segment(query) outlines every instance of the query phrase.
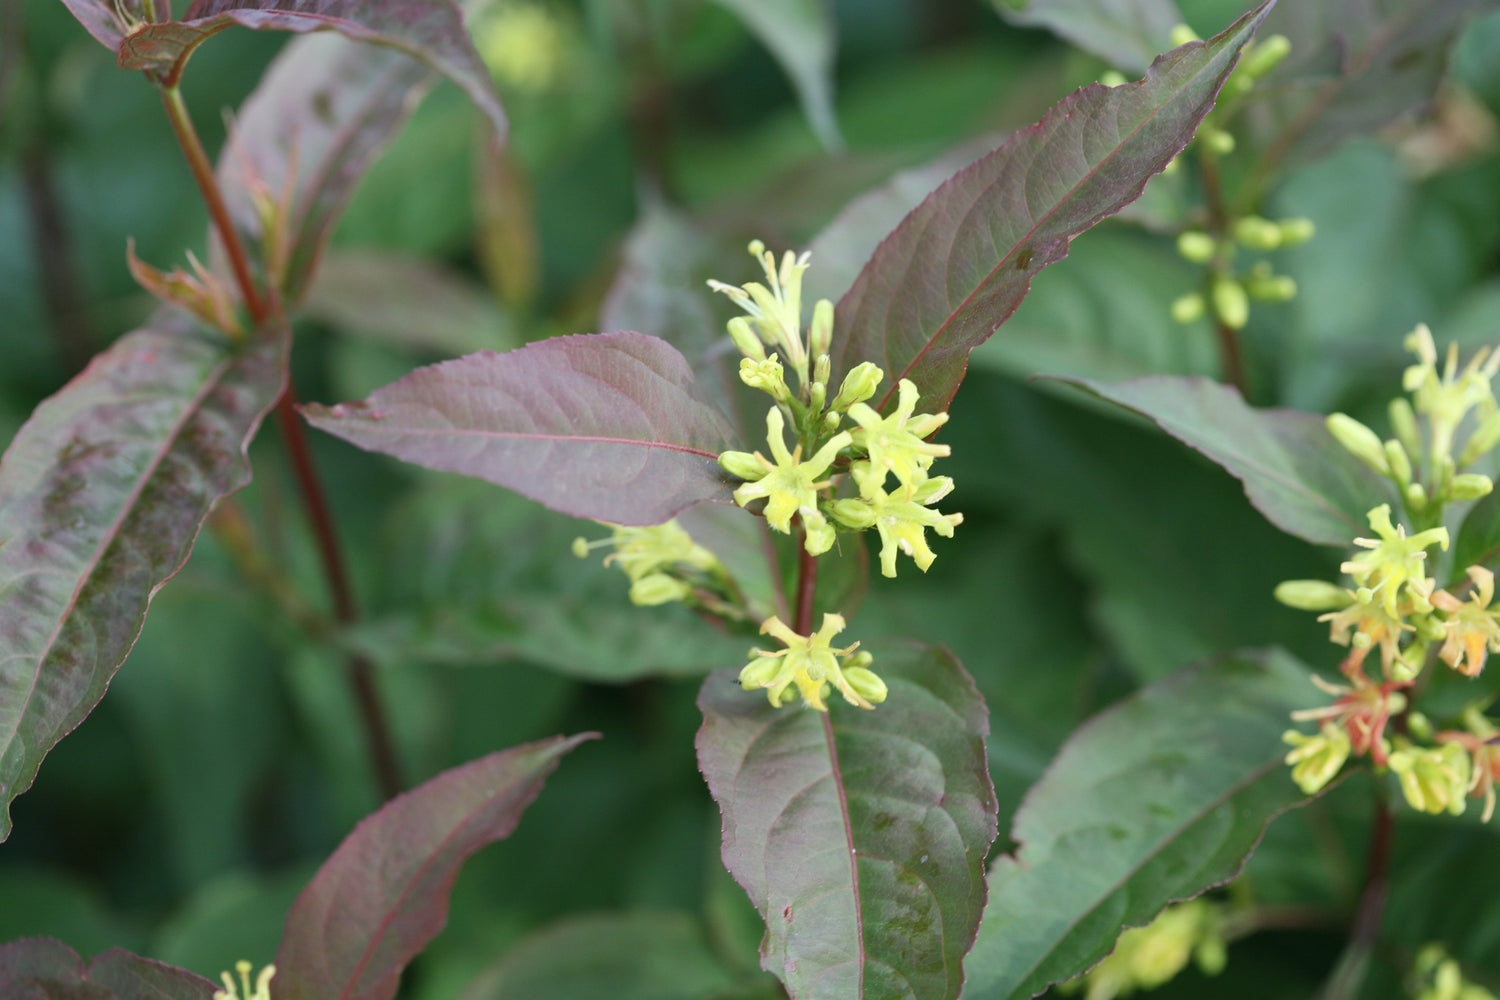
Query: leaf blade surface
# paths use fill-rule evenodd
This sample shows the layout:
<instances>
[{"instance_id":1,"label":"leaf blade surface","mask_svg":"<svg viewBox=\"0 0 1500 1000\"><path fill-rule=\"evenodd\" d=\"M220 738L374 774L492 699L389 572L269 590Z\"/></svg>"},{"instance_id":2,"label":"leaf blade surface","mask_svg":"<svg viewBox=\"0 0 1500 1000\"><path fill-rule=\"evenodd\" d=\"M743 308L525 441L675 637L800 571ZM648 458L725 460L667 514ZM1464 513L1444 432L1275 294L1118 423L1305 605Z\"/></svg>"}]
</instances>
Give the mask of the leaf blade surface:
<instances>
[{"instance_id":1,"label":"leaf blade surface","mask_svg":"<svg viewBox=\"0 0 1500 1000\"><path fill-rule=\"evenodd\" d=\"M623 524L656 524L701 501L726 501L730 493L716 460L731 438L727 423L693 376L683 356L659 338L626 332L551 338L505 354L479 353L420 369L356 403L302 408L313 425L366 449L386 453L429 468L458 472L495 482L567 514Z\"/></svg>"},{"instance_id":2,"label":"leaf blade surface","mask_svg":"<svg viewBox=\"0 0 1500 1000\"><path fill-rule=\"evenodd\" d=\"M834 379L863 360L875 361L889 377L881 407L894 398L896 382L906 377L918 384L927 411L945 410L964 375L970 350L989 337L1020 304L1036 271L1065 257L1070 240L1138 197L1146 182L1187 145L1248 40L1271 6L1267 2L1206 43L1189 43L1157 59L1142 82L1117 88L1090 85L1067 97L1035 126L1015 134L1000 147L952 177L912 211L878 248L835 309Z\"/></svg>"},{"instance_id":3,"label":"leaf blade surface","mask_svg":"<svg viewBox=\"0 0 1500 1000\"><path fill-rule=\"evenodd\" d=\"M9 802L31 784L43 756L93 709L139 634L151 596L184 565L203 522L216 501L246 483L250 473L245 448L281 391L286 377L285 333L261 337L243 350L197 332L182 314L162 309L145 327L119 340L67 386L39 406L0 461L0 633L0 838L10 833Z\"/></svg>"},{"instance_id":4,"label":"leaf blade surface","mask_svg":"<svg viewBox=\"0 0 1500 1000\"><path fill-rule=\"evenodd\" d=\"M801 708L771 709L762 691L743 692L728 671L708 678L698 700L706 718L697 738L699 763L724 817L723 860L767 922L761 965L781 979L795 1000L830 998L956 997L961 986L961 959L969 947L984 897L983 859L995 832L995 800L985 757L987 713L972 681L946 649L888 645L877 652L875 668L890 687L889 699L872 713L835 703L828 717Z\"/></svg>"}]
</instances>

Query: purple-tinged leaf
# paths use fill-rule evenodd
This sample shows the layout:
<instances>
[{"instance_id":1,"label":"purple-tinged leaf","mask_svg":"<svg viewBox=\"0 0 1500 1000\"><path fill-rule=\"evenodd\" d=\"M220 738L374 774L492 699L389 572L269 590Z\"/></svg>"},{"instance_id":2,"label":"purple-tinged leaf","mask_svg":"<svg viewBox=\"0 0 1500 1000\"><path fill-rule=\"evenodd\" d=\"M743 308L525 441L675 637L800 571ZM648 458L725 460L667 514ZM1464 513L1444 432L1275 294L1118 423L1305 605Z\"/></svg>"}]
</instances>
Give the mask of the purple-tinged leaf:
<instances>
[{"instance_id":1,"label":"purple-tinged leaf","mask_svg":"<svg viewBox=\"0 0 1500 1000\"><path fill-rule=\"evenodd\" d=\"M991 0L1003 18L1014 24L1046 28L1075 45L1102 58L1119 69L1134 72L1144 71L1159 52L1171 47L1170 36L1172 28L1184 20L1173 0Z\"/></svg>"},{"instance_id":2,"label":"purple-tinged leaf","mask_svg":"<svg viewBox=\"0 0 1500 1000\"><path fill-rule=\"evenodd\" d=\"M583 734L571 737L555 737L497 752L443 773L393 800L362 821L334 852L290 909L276 960L276 1000L388 1000L396 994L402 970L445 925L451 889L462 865L480 848L509 836L563 755L598 734Z\"/></svg>"},{"instance_id":3,"label":"purple-tinged leaf","mask_svg":"<svg viewBox=\"0 0 1500 1000\"><path fill-rule=\"evenodd\" d=\"M1263 177L1280 164L1302 162L1326 154L1351 136L1373 131L1431 99L1446 66L1448 49L1463 22L1478 10L1495 8L1494 0L1353 0L1343 3L1284 3L1266 23L1266 31L1287 35L1293 46L1289 57L1256 93L1247 114L1253 138L1262 149L1255 170Z\"/></svg>"},{"instance_id":4,"label":"purple-tinged leaf","mask_svg":"<svg viewBox=\"0 0 1500 1000\"><path fill-rule=\"evenodd\" d=\"M139 634L152 594L183 567L204 520L217 500L248 482L250 471L245 448L286 382L285 334L265 335L243 348L195 330L183 313L161 309L146 327L121 339L33 414L0 460L0 840L10 832L9 802L30 786L43 756L92 711Z\"/></svg>"},{"instance_id":5,"label":"purple-tinged leaf","mask_svg":"<svg viewBox=\"0 0 1500 1000\"><path fill-rule=\"evenodd\" d=\"M450 0L194 0L181 20L147 23L124 38L118 50L119 65L127 69L171 71L203 40L234 24L253 29L294 32L333 31L355 41L388 46L421 60L453 80L488 117L501 135L507 126L489 75L468 34L460 8Z\"/></svg>"},{"instance_id":6,"label":"purple-tinged leaf","mask_svg":"<svg viewBox=\"0 0 1500 1000\"><path fill-rule=\"evenodd\" d=\"M110 0L62 0L68 9L92 36L112 52L117 52L124 36ZM142 19L138 0L134 2L122 3L121 8Z\"/></svg>"},{"instance_id":7,"label":"purple-tinged leaf","mask_svg":"<svg viewBox=\"0 0 1500 1000\"><path fill-rule=\"evenodd\" d=\"M1317 699L1306 668L1282 652L1241 654L1185 671L1142 690L1079 728L1028 794L1013 819L1012 838L1021 846L1015 855L1000 857L991 868L989 903L969 962L963 1000L1024 1000L1089 968L1110 953L1121 929L1147 924L1167 903L1190 898L1237 876L1271 819L1306 801L1283 762L1288 713Z\"/></svg>"},{"instance_id":8,"label":"purple-tinged leaf","mask_svg":"<svg viewBox=\"0 0 1500 1000\"><path fill-rule=\"evenodd\" d=\"M1039 124L1015 134L1005 144L952 177L906 217L878 249L835 309L834 380L861 361L874 361L890 378L881 407L894 398L896 382L906 377L918 384L926 412L945 411L964 376L970 351L986 339L1015 311L1038 270L1065 257L1070 240L1137 198L1146 182L1186 146L1273 0L1269 0L1214 39L1187 44L1157 59L1142 82L1115 88L1093 84L1065 98Z\"/></svg>"},{"instance_id":9,"label":"purple-tinged leaf","mask_svg":"<svg viewBox=\"0 0 1500 1000\"><path fill-rule=\"evenodd\" d=\"M433 469L463 473L505 486L563 513L621 524L656 524L699 502L728 500L730 491L715 459L731 445L728 425L679 352L658 338L630 332L555 337L505 354L483 352L423 368L371 394L365 401L328 407L314 404L302 408L313 425L368 450L382 452Z\"/></svg>"},{"instance_id":10,"label":"purple-tinged leaf","mask_svg":"<svg viewBox=\"0 0 1500 1000\"><path fill-rule=\"evenodd\" d=\"M1317 544L1348 547L1356 536L1368 534L1367 511L1393 499L1390 482L1341 447L1328 431L1324 419L1314 414L1282 409L1255 410L1247 405L1236 390L1204 377L1152 376L1114 383L1078 378L1056 379L1149 418L1169 434L1198 451L1242 481L1250 501L1269 521L1288 533Z\"/></svg>"},{"instance_id":11,"label":"purple-tinged leaf","mask_svg":"<svg viewBox=\"0 0 1500 1000\"><path fill-rule=\"evenodd\" d=\"M27 938L0 945L0 995L10 1000L210 1000L217 988L214 983L190 972L117 949L104 952L85 965L80 956L64 943L48 938Z\"/></svg>"},{"instance_id":12,"label":"purple-tinged leaf","mask_svg":"<svg viewBox=\"0 0 1500 1000\"><path fill-rule=\"evenodd\" d=\"M887 702L870 712L835 701L828 716L799 707L772 709L762 691L743 691L728 671L708 678L698 700L706 719L696 739L700 766L723 815L723 860L766 921L761 965L782 980L793 1000L845 1000L957 998L962 985L962 957L970 949L985 899L984 858L996 832L996 803L986 764L987 712L973 682L949 652L935 647L881 645L873 666L890 687Z\"/></svg>"},{"instance_id":13,"label":"purple-tinged leaf","mask_svg":"<svg viewBox=\"0 0 1500 1000\"><path fill-rule=\"evenodd\" d=\"M833 71L835 51L835 29L832 0L715 0L718 4L732 11L778 60L794 85L806 116L816 135L827 149L842 148L833 103Z\"/></svg>"}]
</instances>

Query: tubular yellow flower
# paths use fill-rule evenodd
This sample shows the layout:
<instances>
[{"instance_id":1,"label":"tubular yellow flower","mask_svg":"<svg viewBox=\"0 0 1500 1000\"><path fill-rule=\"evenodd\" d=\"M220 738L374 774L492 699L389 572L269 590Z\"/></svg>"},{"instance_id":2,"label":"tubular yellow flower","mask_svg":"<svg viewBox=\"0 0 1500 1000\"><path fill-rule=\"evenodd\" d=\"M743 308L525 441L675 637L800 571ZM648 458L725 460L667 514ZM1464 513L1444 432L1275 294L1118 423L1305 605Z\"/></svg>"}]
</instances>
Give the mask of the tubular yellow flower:
<instances>
[{"instance_id":1,"label":"tubular yellow flower","mask_svg":"<svg viewBox=\"0 0 1500 1000\"><path fill-rule=\"evenodd\" d=\"M724 574L722 565L712 552L697 543L674 519L659 525L641 527L609 525L613 530L610 537L591 544L578 537L573 544L574 555L586 557L590 549L602 546L613 546L615 550L603 560L605 565L617 564L631 580L630 598L633 603L643 606L659 605L686 598L692 589L678 577L686 571L695 570L708 574Z\"/></svg>"},{"instance_id":2,"label":"tubular yellow flower","mask_svg":"<svg viewBox=\"0 0 1500 1000\"><path fill-rule=\"evenodd\" d=\"M801 322L801 295L802 277L809 263L809 255L805 252L799 257L789 250L784 254L779 269L774 256L758 239L749 244L749 252L761 263L767 283L751 282L739 287L713 280L707 282L710 288L726 295L748 315L750 323L766 346L780 350L804 384L808 378L809 353L803 336ZM831 306L824 308L820 301L814 310L830 314L825 322L831 319Z\"/></svg>"},{"instance_id":3,"label":"tubular yellow flower","mask_svg":"<svg viewBox=\"0 0 1500 1000\"><path fill-rule=\"evenodd\" d=\"M768 447L776 461L765 458L761 453L727 452L720 456L720 465L733 474L749 480L734 491L734 499L742 508L757 499L766 498L765 518L776 531L791 533L791 516L800 514L808 532L807 551L815 556L828 550L833 540L825 519L817 507L818 493L829 485L829 481L819 481L841 450L851 444L851 436L847 431L834 435L807 461L801 459L801 445L788 452L784 437L785 421L779 408L772 407L767 416Z\"/></svg>"},{"instance_id":4,"label":"tubular yellow flower","mask_svg":"<svg viewBox=\"0 0 1500 1000\"><path fill-rule=\"evenodd\" d=\"M1404 795L1410 805L1419 811L1436 814L1446 811L1458 816L1464 811L1471 778L1471 759L1462 747L1450 741L1433 748L1422 748L1410 745L1403 746L1390 754L1389 766L1398 777Z\"/></svg>"},{"instance_id":5,"label":"tubular yellow flower","mask_svg":"<svg viewBox=\"0 0 1500 1000\"><path fill-rule=\"evenodd\" d=\"M1404 526L1392 526L1389 504L1383 504L1368 512L1369 525L1379 535L1378 539L1355 538L1355 545L1371 550L1343 563L1340 570L1350 575L1360 587L1359 600L1367 602L1380 595L1386 613L1393 618L1400 617L1399 605L1402 589L1412 601L1416 611L1425 613L1430 607L1424 587L1426 579L1422 569L1427 547L1437 543L1446 551L1449 543L1447 528L1432 528L1407 538Z\"/></svg>"},{"instance_id":6,"label":"tubular yellow flower","mask_svg":"<svg viewBox=\"0 0 1500 1000\"><path fill-rule=\"evenodd\" d=\"M1442 375L1438 371L1438 358L1431 332L1425 324L1419 324L1406 340L1406 348L1417 356L1418 364L1408 367L1403 376L1403 386L1413 397L1415 411L1427 416L1431 427L1432 457L1435 462L1450 458L1454 434L1470 409L1480 405L1488 414L1494 412L1495 402L1490 382L1500 367L1500 352L1478 351L1461 373L1457 366L1457 344L1450 345Z\"/></svg>"},{"instance_id":7,"label":"tubular yellow flower","mask_svg":"<svg viewBox=\"0 0 1500 1000\"><path fill-rule=\"evenodd\" d=\"M868 465L853 471L862 493L867 499L881 490L887 473L892 473L909 492L923 481L934 459L952 454L950 446L931 444L924 441L948 420L948 413L912 415L920 394L914 382L903 378L898 385L898 406L891 415L883 418L864 402L849 406L848 414L860 427L853 432L854 445L865 450L869 457Z\"/></svg>"},{"instance_id":8,"label":"tubular yellow flower","mask_svg":"<svg viewBox=\"0 0 1500 1000\"><path fill-rule=\"evenodd\" d=\"M878 488L865 492L863 498L834 501L831 509L838 520L856 529L873 526L882 538L881 571L885 577L895 577L898 550L912 557L918 568L925 572L936 558L925 538L925 530L930 528L943 537L952 537L954 527L963 522L963 514L957 513L944 515L929 506L951 492L953 483L950 477L937 477L926 480L908 494L888 494ZM854 474L859 477L858 462Z\"/></svg>"},{"instance_id":9,"label":"tubular yellow flower","mask_svg":"<svg viewBox=\"0 0 1500 1000\"><path fill-rule=\"evenodd\" d=\"M1391 676L1393 666L1398 663L1406 665L1400 651L1401 633L1414 631L1413 626L1405 623L1399 615L1388 614L1383 604L1374 601L1359 602L1352 592L1345 591L1351 600L1343 610L1330 612L1319 616L1318 621L1328 621L1330 625L1330 641L1343 646L1353 646L1352 662L1355 667L1362 663L1368 649L1379 647L1383 671L1387 677Z\"/></svg>"},{"instance_id":10,"label":"tubular yellow flower","mask_svg":"<svg viewBox=\"0 0 1500 1000\"><path fill-rule=\"evenodd\" d=\"M213 1000L270 1000L270 989L269 984L276 971L274 965L268 965L263 968L256 978L253 989L251 985L250 974L253 967L251 962L244 960L237 962L235 968L239 975L240 983L238 989L230 973L226 971L220 975L225 988L214 993Z\"/></svg>"},{"instance_id":11,"label":"tubular yellow flower","mask_svg":"<svg viewBox=\"0 0 1500 1000\"><path fill-rule=\"evenodd\" d=\"M1305 794L1315 794L1337 775L1350 755L1351 742L1346 730L1332 721L1325 721L1317 735L1307 735L1292 729L1283 733L1283 741L1294 748L1284 758L1286 764L1293 767L1292 778Z\"/></svg>"},{"instance_id":12,"label":"tubular yellow flower","mask_svg":"<svg viewBox=\"0 0 1500 1000\"><path fill-rule=\"evenodd\" d=\"M1482 713L1477 706L1472 705L1463 713L1466 730L1438 732L1435 737L1439 743L1458 746L1470 756L1469 796L1484 798L1484 806L1481 818L1487 824L1495 812L1496 798L1495 784L1500 778L1500 737L1500 731Z\"/></svg>"},{"instance_id":13,"label":"tubular yellow flower","mask_svg":"<svg viewBox=\"0 0 1500 1000\"><path fill-rule=\"evenodd\" d=\"M1470 566L1466 572L1475 586L1467 601L1462 601L1444 591L1435 591L1431 596L1432 604L1450 616L1440 624L1446 635L1438 656L1453 668L1470 677L1476 676L1482 671L1488 651L1500 651L1500 625L1496 621L1496 612L1489 610L1494 597L1494 577L1492 572L1482 566Z\"/></svg>"},{"instance_id":14,"label":"tubular yellow flower","mask_svg":"<svg viewBox=\"0 0 1500 1000\"><path fill-rule=\"evenodd\" d=\"M773 707L780 707L793 688L811 708L826 712L825 694L830 685L838 690L849 703L870 710L887 696L884 683L868 669L869 654L855 654L858 643L842 648L831 648L831 640L846 627L842 615L825 613L821 627L810 636L804 637L796 633L775 615L761 625L761 633L775 636L786 648L776 651L752 650L753 659L740 673L740 683L745 689L764 688ZM847 658L850 662L841 669L839 661Z\"/></svg>"}]
</instances>

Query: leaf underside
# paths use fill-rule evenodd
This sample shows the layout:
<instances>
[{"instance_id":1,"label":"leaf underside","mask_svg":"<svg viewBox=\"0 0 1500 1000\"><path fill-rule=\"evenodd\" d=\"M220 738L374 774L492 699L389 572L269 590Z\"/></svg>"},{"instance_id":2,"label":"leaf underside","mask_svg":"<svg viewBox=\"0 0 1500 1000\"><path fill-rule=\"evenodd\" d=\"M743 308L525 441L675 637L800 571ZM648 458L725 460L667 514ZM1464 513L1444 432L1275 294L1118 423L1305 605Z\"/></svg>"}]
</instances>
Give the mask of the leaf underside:
<instances>
[{"instance_id":1,"label":"leaf underside","mask_svg":"<svg viewBox=\"0 0 1500 1000\"><path fill-rule=\"evenodd\" d=\"M555 737L492 754L445 772L391 801L360 823L323 865L289 911L276 963L277 1000L386 1000L396 995L402 970L442 928L447 918L449 892L463 863L477 850L510 834L562 756L596 734Z\"/></svg>"},{"instance_id":2,"label":"leaf underside","mask_svg":"<svg viewBox=\"0 0 1500 1000\"><path fill-rule=\"evenodd\" d=\"M1135 72L1144 70L1157 54L1170 46L1170 32L1184 20L1173 0L1019 0L991 0L1006 21L1020 25L1046 28L1075 45L1104 59L1119 69Z\"/></svg>"},{"instance_id":3,"label":"leaf underside","mask_svg":"<svg viewBox=\"0 0 1500 1000\"><path fill-rule=\"evenodd\" d=\"M0 644L0 840L9 833L8 803L31 784L43 756L92 711L139 634L151 597L186 561L201 525L217 500L248 482L250 471L245 448L286 382L285 335L269 333L243 349L195 330L183 314L163 309L144 328L124 337L36 410L0 461Z\"/></svg>"},{"instance_id":4,"label":"leaf underside","mask_svg":"<svg viewBox=\"0 0 1500 1000\"><path fill-rule=\"evenodd\" d=\"M1147 688L1100 714L1075 733L1024 800L1013 821L1012 838L1021 845L1015 856L1001 856L991 868L990 899L968 967L964 1000L1023 1000L1081 972L1108 955L1121 929L1147 924L1167 903L1193 897L1236 876L1273 817L1306 801L1285 769L1280 735L1288 726L1288 713L1316 696L1305 668L1284 652L1243 653L1187 670Z\"/></svg>"},{"instance_id":5,"label":"leaf underside","mask_svg":"<svg viewBox=\"0 0 1500 1000\"><path fill-rule=\"evenodd\" d=\"M698 502L729 500L729 489L715 459L729 446L730 429L679 353L659 338L629 332L556 337L504 354L483 352L417 370L358 403L303 407L311 424L368 450L383 452L432 469L463 473L505 486L563 513L621 524L658 524Z\"/></svg>"},{"instance_id":6,"label":"leaf underside","mask_svg":"<svg viewBox=\"0 0 1500 1000\"><path fill-rule=\"evenodd\" d=\"M0 996L22 1000L210 1000L217 990L215 984L188 971L113 948L95 957L87 966L69 946L50 938L26 938L0 945Z\"/></svg>"},{"instance_id":7,"label":"leaf underside","mask_svg":"<svg viewBox=\"0 0 1500 1000\"><path fill-rule=\"evenodd\" d=\"M1367 511L1392 495L1389 482L1340 446L1317 415L1290 410L1255 410L1248 406L1235 390L1204 377L1152 376L1114 383L1078 378L1057 379L1151 419L1165 431L1209 458L1241 480L1252 503L1266 518L1282 530L1316 544L1348 547L1354 538L1368 532Z\"/></svg>"},{"instance_id":8,"label":"leaf underside","mask_svg":"<svg viewBox=\"0 0 1500 1000\"><path fill-rule=\"evenodd\" d=\"M744 692L729 671L709 677L699 697L705 720L697 739L700 767L723 814L723 860L767 922L761 964L783 981L794 1000L958 997L962 964L984 903L983 859L996 831L996 805L985 756L987 712L971 680L951 654L939 648L891 645L876 650L875 668L890 687L889 699L871 713L837 702L828 716L799 706L772 709L762 691Z\"/></svg>"},{"instance_id":9,"label":"leaf underside","mask_svg":"<svg viewBox=\"0 0 1500 1000\"><path fill-rule=\"evenodd\" d=\"M970 351L985 340L1015 311L1038 270L1065 257L1070 240L1137 198L1145 184L1188 144L1246 43L1271 6L1269 1L1213 39L1183 46L1157 59L1141 82L1111 89L1095 83L1065 98L1035 126L1017 133L994 151L953 176L910 213L876 251L835 309L834 381L860 361L875 361L889 376L880 407L893 400L897 381L908 377L920 388L925 411L945 411L964 375Z\"/></svg>"}]
</instances>

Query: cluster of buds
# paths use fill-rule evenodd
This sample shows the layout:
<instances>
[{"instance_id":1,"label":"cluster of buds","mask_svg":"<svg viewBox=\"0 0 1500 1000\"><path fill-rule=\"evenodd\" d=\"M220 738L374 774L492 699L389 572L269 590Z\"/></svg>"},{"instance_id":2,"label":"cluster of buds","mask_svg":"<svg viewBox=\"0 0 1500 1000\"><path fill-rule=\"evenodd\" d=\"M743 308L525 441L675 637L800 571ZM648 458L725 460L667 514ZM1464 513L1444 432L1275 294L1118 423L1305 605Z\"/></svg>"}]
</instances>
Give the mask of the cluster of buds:
<instances>
[{"instance_id":1,"label":"cluster of buds","mask_svg":"<svg viewBox=\"0 0 1500 1000\"><path fill-rule=\"evenodd\" d=\"M594 548L609 547L614 550L603 560L605 565L616 564L630 579L629 599L638 606L655 606L680 601L722 614L732 610L736 595L732 579L714 554L694 541L686 530L674 520L658 525L639 527L611 525L611 536L591 542L581 537L574 539L573 553L583 559Z\"/></svg>"},{"instance_id":2,"label":"cluster of buds","mask_svg":"<svg viewBox=\"0 0 1500 1000\"><path fill-rule=\"evenodd\" d=\"M1409 993L1417 1000L1496 1000L1494 994L1487 989L1466 979L1457 961L1453 959L1442 944L1433 943L1424 946L1418 953L1413 965Z\"/></svg>"},{"instance_id":3,"label":"cluster of buds","mask_svg":"<svg viewBox=\"0 0 1500 1000\"><path fill-rule=\"evenodd\" d=\"M1176 322L1190 324L1211 313L1214 321L1234 331L1243 328L1248 321L1252 301L1275 303L1290 301L1298 290L1293 278L1275 273L1269 261L1260 259L1244 270L1237 267L1235 259L1241 249L1260 255L1306 243L1314 235L1314 224L1306 218L1268 219L1256 214L1230 215L1221 207L1210 212L1210 218L1183 231L1178 237L1178 251L1187 261L1206 266L1202 289L1178 297L1169 308ZM1225 124L1238 110L1240 99L1285 59L1292 47L1286 36L1274 35L1247 45L1236 68L1226 82L1218 104L1200 126L1193 142L1206 161L1205 170L1218 172L1214 160L1234 153L1236 140ZM1172 45L1181 45L1199 39L1188 25L1178 25L1172 32Z\"/></svg>"},{"instance_id":4,"label":"cluster of buds","mask_svg":"<svg viewBox=\"0 0 1500 1000\"><path fill-rule=\"evenodd\" d=\"M551 90L565 78L570 63L573 44L572 25L565 21L553 5L527 0L509 0L496 6L475 30L475 46L496 82L513 94L539 95Z\"/></svg>"},{"instance_id":5,"label":"cluster of buds","mask_svg":"<svg viewBox=\"0 0 1500 1000\"><path fill-rule=\"evenodd\" d=\"M925 532L951 537L963 515L941 513L933 506L953 490L951 478L929 474L935 459L951 454L949 447L927 441L947 420L947 414L917 413L919 387L905 378L894 387L895 405L885 416L871 404L887 375L871 361L857 364L830 393L833 304L827 300L816 302L808 328L802 328L802 279L810 258L787 251L780 262L757 240L748 249L764 269L765 281L738 286L709 282L745 311L728 322L728 334L742 356L739 377L746 386L772 397L765 421L768 453L729 451L719 456L720 467L741 481L733 497L742 508L756 503L771 529L796 535L808 555L818 557L834 547L839 531L876 530L881 540L880 562L883 575L894 578L902 552L925 572L935 558ZM829 651L826 639L843 627L843 619L831 615L817 634L802 638L773 617L762 627L789 645L782 653L755 652L756 659L741 674L742 685L766 689L773 705L796 692L812 707L824 709L822 694L832 685L851 703L868 709L885 697L885 687L867 669L868 660L838 668L838 659L854 650ZM791 637L817 653L804 655ZM838 496L844 484L852 484L851 495ZM787 368L796 375L795 387L787 382Z\"/></svg>"},{"instance_id":6,"label":"cluster of buds","mask_svg":"<svg viewBox=\"0 0 1500 1000\"><path fill-rule=\"evenodd\" d=\"M1106 1000L1160 987L1175 977L1193 960L1205 975L1216 975L1224 968L1227 958L1224 905L1201 898L1166 908L1151 924L1125 931L1119 938L1113 952L1084 976L1063 987L1069 990L1084 989L1085 1000Z\"/></svg>"},{"instance_id":7,"label":"cluster of buds","mask_svg":"<svg viewBox=\"0 0 1500 1000\"><path fill-rule=\"evenodd\" d=\"M242 960L236 963L236 970L239 976L238 986L229 972L223 972L220 977L225 989L215 991L212 1000L270 1000L270 982L275 973L275 967L271 965L265 966L254 980L253 988L250 976L253 966L250 961Z\"/></svg>"},{"instance_id":8,"label":"cluster of buds","mask_svg":"<svg viewBox=\"0 0 1500 1000\"><path fill-rule=\"evenodd\" d=\"M1450 589L1439 589L1428 558L1432 549L1447 550L1450 532L1442 524L1445 504L1485 496L1494 485L1487 476L1462 471L1500 443L1500 414L1489 384L1500 362L1483 351L1460 372L1452 350L1440 375L1430 332L1420 325L1406 342L1419 361L1405 372L1404 384L1412 399L1396 399L1389 408L1396 437L1383 441L1372 429L1342 413L1328 418L1329 432L1342 446L1395 484L1406 516L1418 531L1393 523L1391 505L1382 503L1367 514L1376 537L1353 540L1362 551L1340 565L1351 585L1314 580L1287 581L1276 589L1277 600L1298 609L1323 612L1319 620L1330 623L1330 640L1349 649L1341 664L1345 686L1314 680L1335 699L1330 705L1293 713L1294 720L1319 722L1318 733L1286 732L1293 778L1309 795L1323 788L1351 757L1368 757L1376 768L1394 773L1410 806L1423 812L1461 814L1469 797L1484 797L1484 820L1493 815L1500 756L1496 729L1474 705L1464 714L1465 729L1434 733L1423 715L1409 711L1408 693L1432 657L1471 679L1483 670L1489 651L1500 651L1500 614L1492 571L1481 565L1468 566ZM1379 678L1368 674L1365 662L1370 650L1379 649ZM1388 723L1402 717L1404 733L1387 737ZM1456 457L1458 432L1471 428Z\"/></svg>"}]
</instances>

